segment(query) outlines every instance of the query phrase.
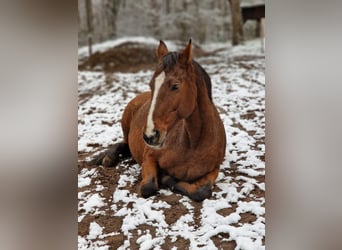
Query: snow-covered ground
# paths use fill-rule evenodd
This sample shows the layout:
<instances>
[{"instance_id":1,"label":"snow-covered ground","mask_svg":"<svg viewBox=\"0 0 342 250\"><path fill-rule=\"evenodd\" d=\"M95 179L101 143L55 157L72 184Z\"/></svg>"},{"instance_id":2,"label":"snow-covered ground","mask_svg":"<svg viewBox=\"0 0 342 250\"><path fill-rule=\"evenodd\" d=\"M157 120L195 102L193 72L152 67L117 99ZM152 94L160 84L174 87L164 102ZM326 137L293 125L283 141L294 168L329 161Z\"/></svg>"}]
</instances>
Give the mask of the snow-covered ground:
<instances>
[{"instance_id":1,"label":"snow-covered ground","mask_svg":"<svg viewBox=\"0 0 342 250\"><path fill-rule=\"evenodd\" d=\"M227 136L226 156L216 183L212 198L196 203L187 198L166 190L160 190L159 195L145 199L138 196L136 190L140 176L140 166L128 159L112 169L84 165L83 161L90 158L110 145L122 139L120 121L123 110L128 102L139 93L149 90L148 82L152 76L153 71L142 71L135 73L109 73L80 71L78 75L79 90L78 124L78 145L79 157L78 194L79 226L78 249L185 249L265 249L265 164L264 160L265 150L265 57L260 51L260 40L247 41L245 45L232 48L224 44L209 44L203 47L209 51L218 51L210 56L196 59L206 70L211 77L213 100L219 111L225 127ZM99 45L98 49L104 51L106 47L121 43L128 40L123 39ZM146 39L147 43L158 44L158 40ZM78 57L84 57L84 49L80 48Z\"/></svg>"}]
</instances>

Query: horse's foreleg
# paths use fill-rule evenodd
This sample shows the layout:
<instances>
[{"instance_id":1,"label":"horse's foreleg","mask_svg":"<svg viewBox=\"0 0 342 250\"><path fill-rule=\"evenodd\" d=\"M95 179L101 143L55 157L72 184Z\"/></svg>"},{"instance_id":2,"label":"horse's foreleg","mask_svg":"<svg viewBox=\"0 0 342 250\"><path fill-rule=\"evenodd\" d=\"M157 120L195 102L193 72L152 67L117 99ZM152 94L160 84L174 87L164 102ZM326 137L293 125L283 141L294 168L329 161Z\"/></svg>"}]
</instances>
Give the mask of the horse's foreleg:
<instances>
[{"instance_id":1,"label":"horse's foreleg","mask_svg":"<svg viewBox=\"0 0 342 250\"><path fill-rule=\"evenodd\" d=\"M157 193L158 187L158 178L157 176L158 172L157 168L157 164L153 159L149 157L145 157L142 164L142 180L140 186L140 194L145 198L149 197Z\"/></svg>"},{"instance_id":2,"label":"horse's foreleg","mask_svg":"<svg viewBox=\"0 0 342 250\"><path fill-rule=\"evenodd\" d=\"M212 193L212 188L218 175L219 168L218 168L213 171L202 177L194 182L191 183L182 181L177 182L175 179L169 176L164 176L161 181L162 184L165 185L174 191L180 193L189 197L193 200L196 201L202 201L207 198L211 197Z\"/></svg>"}]
</instances>

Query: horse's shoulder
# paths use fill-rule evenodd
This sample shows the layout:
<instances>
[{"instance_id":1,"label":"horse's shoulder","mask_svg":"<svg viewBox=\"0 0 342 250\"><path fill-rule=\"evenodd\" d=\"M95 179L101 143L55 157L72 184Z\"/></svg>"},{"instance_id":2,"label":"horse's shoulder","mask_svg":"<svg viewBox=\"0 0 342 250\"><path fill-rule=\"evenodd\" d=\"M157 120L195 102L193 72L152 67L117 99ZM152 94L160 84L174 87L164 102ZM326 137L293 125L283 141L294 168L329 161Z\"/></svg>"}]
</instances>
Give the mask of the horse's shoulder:
<instances>
[{"instance_id":1,"label":"horse's shoulder","mask_svg":"<svg viewBox=\"0 0 342 250\"><path fill-rule=\"evenodd\" d=\"M149 90L148 92L144 92L136 96L133 100L135 100L136 103L144 103L150 100L151 98L151 93Z\"/></svg>"}]
</instances>

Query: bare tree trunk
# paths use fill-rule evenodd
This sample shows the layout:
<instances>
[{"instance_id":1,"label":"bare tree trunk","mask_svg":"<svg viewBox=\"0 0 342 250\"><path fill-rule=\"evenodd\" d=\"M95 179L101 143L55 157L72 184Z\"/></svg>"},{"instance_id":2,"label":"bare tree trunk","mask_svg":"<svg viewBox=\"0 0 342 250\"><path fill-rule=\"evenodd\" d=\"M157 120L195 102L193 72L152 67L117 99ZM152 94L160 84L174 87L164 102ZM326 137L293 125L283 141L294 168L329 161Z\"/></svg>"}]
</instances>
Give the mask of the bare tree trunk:
<instances>
[{"instance_id":1,"label":"bare tree trunk","mask_svg":"<svg viewBox=\"0 0 342 250\"><path fill-rule=\"evenodd\" d=\"M187 25L186 21L182 21L180 22L181 36L182 40L184 40L188 39L189 34L188 29L188 23ZM187 12L188 9L188 5L186 0L183 0L183 11L186 12Z\"/></svg>"},{"instance_id":2,"label":"bare tree trunk","mask_svg":"<svg viewBox=\"0 0 342 250\"><path fill-rule=\"evenodd\" d=\"M172 0L166 0L166 12L168 15L171 11L171 7L170 4L171 2L170 1Z\"/></svg>"},{"instance_id":3,"label":"bare tree trunk","mask_svg":"<svg viewBox=\"0 0 342 250\"><path fill-rule=\"evenodd\" d=\"M228 6L226 1L225 0L221 0L220 3L220 7L224 16L228 14Z\"/></svg>"},{"instance_id":4,"label":"bare tree trunk","mask_svg":"<svg viewBox=\"0 0 342 250\"><path fill-rule=\"evenodd\" d=\"M232 26L232 32L233 30L232 39L232 45L234 46L239 44L244 40L243 29L242 15L241 13L240 0L228 0L230 5L231 10Z\"/></svg>"},{"instance_id":5,"label":"bare tree trunk","mask_svg":"<svg viewBox=\"0 0 342 250\"><path fill-rule=\"evenodd\" d=\"M87 19L88 37L88 42L89 58L92 54L92 45L93 27L93 19L92 4L91 0L86 0L86 7Z\"/></svg>"},{"instance_id":6,"label":"bare tree trunk","mask_svg":"<svg viewBox=\"0 0 342 250\"><path fill-rule=\"evenodd\" d=\"M101 6L101 12L103 16L104 17L102 21L103 23L103 32L102 30L103 35L102 39L108 39L110 36L112 30L111 23L111 15L110 11L111 5L109 0L103 0Z\"/></svg>"},{"instance_id":7,"label":"bare tree trunk","mask_svg":"<svg viewBox=\"0 0 342 250\"><path fill-rule=\"evenodd\" d=\"M195 12L196 28L195 30L196 32L200 43L204 43L206 38L206 26L202 18L203 18L200 14L200 0L194 0L195 8Z\"/></svg>"},{"instance_id":8,"label":"bare tree trunk","mask_svg":"<svg viewBox=\"0 0 342 250\"><path fill-rule=\"evenodd\" d=\"M113 28L111 35L112 33L112 37L116 37L117 33L116 35L117 28L116 30L116 21L118 14L120 8L121 0L112 0L112 10L111 8L112 16L111 20L112 22L112 30Z\"/></svg>"},{"instance_id":9,"label":"bare tree trunk","mask_svg":"<svg viewBox=\"0 0 342 250\"><path fill-rule=\"evenodd\" d=\"M157 37L160 37L160 33L159 22L160 16L159 9L160 11L160 6L157 1L158 0L150 0L150 4L152 11L153 9L152 16L152 27L153 35Z\"/></svg>"},{"instance_id":10,"label":"bare tree trunk","mask_svg":"<svg viewBox=\"0 0 342 250\"><path fill-rule=\"evenodd\" d=\"M194 2L197 16L199 13L199 0L194 0Z\"/></svg>"}]
</instances>

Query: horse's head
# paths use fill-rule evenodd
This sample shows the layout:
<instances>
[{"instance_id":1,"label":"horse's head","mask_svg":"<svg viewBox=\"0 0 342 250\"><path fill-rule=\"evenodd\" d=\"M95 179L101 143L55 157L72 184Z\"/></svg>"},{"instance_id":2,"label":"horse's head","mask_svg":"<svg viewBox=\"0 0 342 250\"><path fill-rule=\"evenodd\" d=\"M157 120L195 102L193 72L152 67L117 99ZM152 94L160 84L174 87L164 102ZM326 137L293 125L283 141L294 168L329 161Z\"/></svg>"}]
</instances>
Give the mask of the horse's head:
<instances>
[{"instance_id":1,"label":"horse's head","mask_svg":"<svg viewBox=\"0 0 342 250\"><path fill-rule=\"evenodd\" d=\"M164 42L161 40L156 52L159 61L159 65L150 82L150 86L152 91L152 99L148 114L146 126L143 135L144 141L150 146L157 148L161 148L167 136L168 131L181 119L185 119L191 115L196 107L197 89L193 63L192 62L192 50L191 39L188 44L180 53L174 52L169 52Z\"/></svg>"}]
</instances>

